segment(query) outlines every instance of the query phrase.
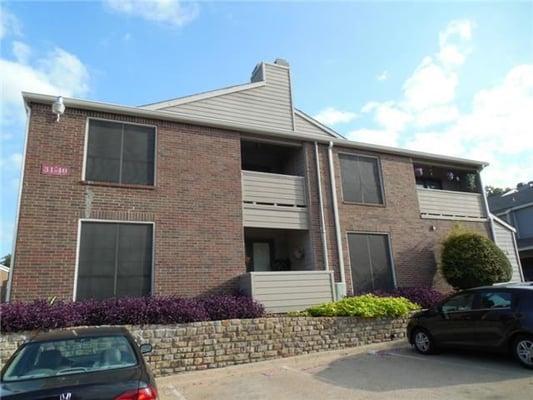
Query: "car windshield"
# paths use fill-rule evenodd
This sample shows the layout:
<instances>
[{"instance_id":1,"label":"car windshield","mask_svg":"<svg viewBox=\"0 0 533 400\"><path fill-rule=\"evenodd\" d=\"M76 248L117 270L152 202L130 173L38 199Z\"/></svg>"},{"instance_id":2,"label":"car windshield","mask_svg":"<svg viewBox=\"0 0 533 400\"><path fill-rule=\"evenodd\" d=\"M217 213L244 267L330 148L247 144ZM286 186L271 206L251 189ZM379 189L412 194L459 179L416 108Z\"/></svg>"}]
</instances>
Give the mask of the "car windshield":
<instances>
[{"instance_id":1,"label":"car windshield","mask_svg":"<svg viewBox=\"0 0 533 400\"><path fill-rule=\"evenodd\" d=\"M115 369L133 366L137 364L136 356L127 338L123 336L102 336L98 337L89 337L43 342L28 343L15 357L7 368L2 378L3 381L16 381L98 371Z\"/></svg>"}]
</instances>

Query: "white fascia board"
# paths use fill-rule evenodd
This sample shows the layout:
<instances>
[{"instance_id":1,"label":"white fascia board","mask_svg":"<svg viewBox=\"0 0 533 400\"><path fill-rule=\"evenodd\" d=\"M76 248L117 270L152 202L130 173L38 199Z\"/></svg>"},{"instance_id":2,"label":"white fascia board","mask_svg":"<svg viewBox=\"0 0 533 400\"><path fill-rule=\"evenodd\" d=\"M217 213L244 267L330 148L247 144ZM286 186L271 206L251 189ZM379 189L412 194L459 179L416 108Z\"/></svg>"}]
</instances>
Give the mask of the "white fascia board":
<instances>
[{"instance_id":1,"label":"white fascia board","mask_svg":"<svg viewBox=\"0 0 533 400\"><path fill-rule=\"evenodd\" d=\"M326 144L333 143L334 145L366 151L398 155L412 158L456 164L474 167L480 169L488 165L487 162L404 149L372 144L363 143L340 138L329 138L322 135L303 134L289 130L272 127L268 128L258 128L243 124L205 117L193 117L173 112L135 107L64 97L64 103L66 107L103 112L134 116L145 118L177 122L186 124L232 130L250 134L257 134L274 137ZM22 92L24 100L28 103L33 102L37 103L52 104L57 96L26 92Z\"/></svg>"},{"instance_id":2,"label":"white fascia board","mask_svg":"<svg viewBox=\"0 0 533 400\"><path fill-rule=\"evenodd\" d=\"M513 227L503 220L499 218L495 215L494 214L490 214L490 218L497 223L498 223L509 230L510 230L515 233L517 232L516 228Z\"/></svg>"},{"instance_id":3,"label":"white fascia board","mask_svg":"<svg viewBox=\"0 0 533 400\"><path fill-rule=\"evenodd\" d=\"M205 92L183 97L178 98L166 101L149 104L138 107L150 110L156 110L188 103L211 98L232 93L248 90L264 86L267 85L265 81L243 84L215 90Z\"/></svg>"},{"instance_id":4,"label":"white fascia board","mask_svg":"<svg viewBox=\"0 0 533 400\"><path fill-rule=\"evenodd\" d=\"M332 129L321 123L315 119L304 112L298 109L295 109L295 113L310 123L314 125L318 128L322 130L326 133L331 135L334 137L342 139L346 139L346 138Z\"/></svg>"}]
</instances>

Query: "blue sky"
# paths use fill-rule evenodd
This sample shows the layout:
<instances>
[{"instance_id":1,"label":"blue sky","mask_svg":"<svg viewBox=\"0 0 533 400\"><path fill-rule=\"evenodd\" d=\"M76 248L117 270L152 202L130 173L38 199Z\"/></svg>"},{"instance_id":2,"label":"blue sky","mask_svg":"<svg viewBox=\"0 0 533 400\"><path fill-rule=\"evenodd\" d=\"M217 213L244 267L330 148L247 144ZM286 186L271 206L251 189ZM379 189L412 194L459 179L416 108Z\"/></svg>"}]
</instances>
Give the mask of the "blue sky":
<instances>
[{"instance_id":1,"label":"blue sky","mask_svg":"<svg viewBox=\"0 0 533 400\"><path fill-rule=\"evenodd\" d=\"M19 92L26 90L71 96L130 105L139 105L248 81L255 63L282 57L290 61L296 105L351 139L487 160L492 163L484 173L485 183L510 186L533 179L533 2L474 3L326 2L251 2L241 3L205 2L195 3L166 0L143 2L110 0L103 2L2 2L0 27L1 133L0 182L2 186L0 255L10 251L17 198L24 129L24 114Z\"/></svg>"}]
</instances>

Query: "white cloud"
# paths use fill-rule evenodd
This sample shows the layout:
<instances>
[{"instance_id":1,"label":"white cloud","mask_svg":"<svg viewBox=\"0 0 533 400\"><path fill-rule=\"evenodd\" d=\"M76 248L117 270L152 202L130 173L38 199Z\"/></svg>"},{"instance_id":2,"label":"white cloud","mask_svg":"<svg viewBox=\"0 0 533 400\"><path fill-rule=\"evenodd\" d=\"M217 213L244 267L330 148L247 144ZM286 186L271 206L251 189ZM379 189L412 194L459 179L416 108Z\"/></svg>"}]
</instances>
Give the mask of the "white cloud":
<instances>
[{"instance_id":1,"label":"white cloud","mask_svg":"<svg viewBox=\"0 0 533 400\"><path fill-rule=\"evenodd\" d=\"M522 65L512 68L500 84L479 92L473 97L472 111L458 117L456 121L437 132L417 132L412 138L405 142L406 147L418 150L461 156L488 161L492 164L487 169L485 175L486 182L495 185L511 186L520 181L529 181L533 176L533 134L531 130L533 121L533 65Z\"/></svg>"},{"instance_id":2,"label":"white cloud","mask_svg":"<svg viewBox=\"0 0 533 400\"><path fill-rule=\"evenodd\" d=\"M31 48L26 44L22 42L18 41L14 41L12 45L12 50L16 60L20 63L25 65L28 61L31 55Z\"/></svg>"},{"instance_id":3,"label":"white cloud","mask_svg":"<svg viewBox=\"0 0 533 400\"><path fill-rule=\"evenodd\" d=\"M385 70L376 76L376 79L379 81L384 81L389 79L389 74L387 70Z\"/></svg>"},{"instance_id":4,"label":"white cloud","mask_svg":"<svg viewBox=\"0 0 533 400\"><path fill-rule=\"evenodd\" d=\"M438 57L441 62L446 65L460 65L464 63L466 57L470 52L469 44L472 37L472 32L475 25L472 20L455 20L450 22L444 31L440 32L439 37L440 52L438 53Z\"/></svg>"},{"instance_id":5,"label":"white cloud","mask_svg":"<svg viewBox=\"0 0 533 400\"><path fill-rule=\"evenodd\" d=\"M414 115L413 121L417 128L426 128L432 126L439 125L452 122L458 119L460 113L458 109L455 105L451 105L447 105L439 106L432 107L428 109L420 111Z\"/></svg>"},{"instance_id":6,"label":"white cloud","mask_svg":"<svg viewBox=\"0 0 533 400\"><path fill-rule=\"evenodd\" d=\"M88 91L89 73L84 64L74 55L60 48L56 47L43 57L37 60L34 65L4 59L0 59L0 69L2 73L1 84L2 96L0 100L4 122L11 122L24 120L24 111L22 104L21 91L28 91L48 94L70 96L84 96Z\"/></svg>"},{"instance_id":7,"label":"white cloud","mask_svg":"<svg viewBox=\"0 0 533 400\"><path fill-rule=\"evenodd\" d=\"M456 73L448 70L435 62L432 57L425 57L421 63L407 80L403 87L405 99L405 106L409 109L417 111L448 103L454 100L455 96L455 92L458 82L458 78Z\"/></svg>"},{"instance_id":8,"label":"white cloud","mask_svg":"<svg viewBox=\"0 0 533 400\"><path fill-rule=\"evenodd\" d=\"M6 36L13 35L17 36L21 34L21 25L17 17L8 11L4 5L0 9L0 39L2 39Z\"/></svg>"},{"instance_id":9,"label":"white cloud","mask_svg":"<svg viewBox=\"0 0 533 400\"><path fill-rule=\"evenodd\" d=\"M397 142L398 138L398 133L394 131L375 129L360 129L349 132L346 136L348 139L365 143L369 143L386 146L395 146Z\"/></svg>"},{"instance_id":10,"label":"white cloud","mask_svg":"<svg viewBox=\"0 0 533 400\"><path fill-rule=\"evenodd\" d=\"M152 0L148 1L136 0L105 0L106 5L112 10L126 15L140 17L148 20L176 27L182 26L190 22L197 17L199 10L198 5L194 3L183 4L183 2L178 0Z\"/></svg>"},{"instance_id":11,"label":"white cloud","mask_svg":"<svg viewBox=\"0 0 533 400\"><path fill-rule=\"evenodd\" d=\"M393 102L384 102L376 105L374 109L374 118L377 123L386 131L399 132L403 131L407 124L412 120L412 116L408 113L404 111ZM363 107L364 109L368 109L367 107Z\"/></svg>"},{"instance_id":12,"label":"white cloud","mask_svg":"<svg viewBox=\"0 0 533 400\"><path fill-rule=\"evenodd\" d=\"M359 116L356 113L345 111L338 110L332 107L327 107L329 108L324 109L313 117L326 125L333 125L351 122Z\"/></svg>"},{"instance_id":13,"label":"white cloud","mask_svg":"<svg viewBox=\"0 0 533 400\"><path fill-rule=\"evenodd\" d=\"M474 94L469 107L460 110L456 97L457 88L460 83L460 68L471 52L470 46L475 24L468 20L451 21L439 34L439 47L435 54L425 56L405 82L402 95L399 99L378 102L370 101L360 110L375 122L373 129L361 129L350 132L347 136L352 139L371 143L398 146L439 154L445 154L487 161L491 164L484 172L485 183L502 186L513 186L519 181L530 181L533 177L533 65L521 65L513 67L500 82Z\"/></svg>"}]
</instances>

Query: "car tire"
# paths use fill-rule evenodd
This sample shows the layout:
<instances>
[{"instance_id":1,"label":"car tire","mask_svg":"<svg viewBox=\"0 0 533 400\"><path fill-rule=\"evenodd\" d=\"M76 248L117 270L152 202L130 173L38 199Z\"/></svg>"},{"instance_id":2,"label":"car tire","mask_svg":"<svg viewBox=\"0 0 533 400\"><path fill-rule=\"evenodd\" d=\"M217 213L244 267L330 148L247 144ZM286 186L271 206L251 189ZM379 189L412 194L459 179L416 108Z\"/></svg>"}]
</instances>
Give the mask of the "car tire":
<instances>
[{"instance_id":1,"label":"car tire","mask_svg":"<svg viewBox=\"0 0 533 400\"><path fill-rule=\"evenodd\" d=\"M427 355L436 353L436 346L434 340L431 335L427 330L420 328L416 328L412 334L412 340L413 346L416 351L421 354Z\"/></svg>"},{"instance_id":2,"label":"car tire","mask_svg":"<svg viewBox=\"0 0 533 400\"><path fill-rule=\"evenodd\" d=\"M526 368L533 369L533 336L529 335L521 335L514 340L512 349L514 357L520 362L520 364Z\"/></svg>"}]
</instances>

